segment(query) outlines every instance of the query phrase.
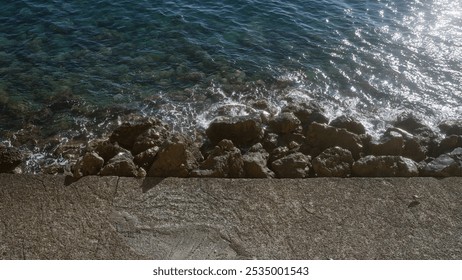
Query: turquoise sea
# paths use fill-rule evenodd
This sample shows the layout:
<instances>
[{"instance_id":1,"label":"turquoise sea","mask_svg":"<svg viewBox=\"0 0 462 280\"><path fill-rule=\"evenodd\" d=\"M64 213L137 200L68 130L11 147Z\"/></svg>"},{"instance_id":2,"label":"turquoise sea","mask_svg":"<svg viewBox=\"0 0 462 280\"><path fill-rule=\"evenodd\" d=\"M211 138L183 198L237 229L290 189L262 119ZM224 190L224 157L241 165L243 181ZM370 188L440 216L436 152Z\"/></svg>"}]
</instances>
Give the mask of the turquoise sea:
<instances>
[{"instance_id":1,"label":"turquoise sea","mask_svg":"<svg viewBox=\"0 0 462 280\"><path fill-rule=\"evenodd\" d=\"M91 137L102 133L121 116L133 113L158 116L183 131L204 127L214 116L222 114L247 114L255 110L248 105L257 100L267 100L275 113L286 103L313 100L322 104L330 118L343 114L353 115L365 123L371 133L382 130L401 112L412 112L433 127L442 120L462 115L462 0L299 0L280 1L268 0L175 0L171 1L85 0L1 0L0 19L0 140L8 141L7 133L35 125L44 137L58 135L65 137Z\"/></svg>"}]
</instances>

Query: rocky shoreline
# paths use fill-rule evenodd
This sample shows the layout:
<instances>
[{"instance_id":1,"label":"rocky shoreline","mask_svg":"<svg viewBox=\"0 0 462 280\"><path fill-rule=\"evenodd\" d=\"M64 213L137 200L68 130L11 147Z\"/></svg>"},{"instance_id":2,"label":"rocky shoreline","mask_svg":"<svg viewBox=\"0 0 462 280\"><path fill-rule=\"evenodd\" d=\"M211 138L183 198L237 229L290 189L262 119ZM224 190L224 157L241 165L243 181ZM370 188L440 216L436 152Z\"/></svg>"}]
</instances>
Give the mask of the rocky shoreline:
<instances>
[{"instance_id":1,"label":"rocky shoreline","mask_svg":"<svg viewBox=\"0 0 462 280\"><path fill-rule=\"evenodd\" d=\"M275 115L264 113L238 117L219 117L213 120L205 131L194 136L172 131L167 124L156 118L133 116L113 130L109 137L93 140L87 143L59 145L53 150L68 163L64 166L57 163L41 166L41 172L51 174L66 174L76 179L90 175L130 177L204 177L227 178L297 178L320 177L441 177L462 176L462 119L443 121L438 127L445 138L441 139L434 131L411 114L403 114L387 129L380 139L373 139L361 123L348 116L342 116L330 121L316 103L300 103L288 105ZM16 147L2 145L0 149L0 173L22 173L21 165L28 157ZM254 106L265 107L265 102L260 102Z\"/></svg>"}]
</instances>

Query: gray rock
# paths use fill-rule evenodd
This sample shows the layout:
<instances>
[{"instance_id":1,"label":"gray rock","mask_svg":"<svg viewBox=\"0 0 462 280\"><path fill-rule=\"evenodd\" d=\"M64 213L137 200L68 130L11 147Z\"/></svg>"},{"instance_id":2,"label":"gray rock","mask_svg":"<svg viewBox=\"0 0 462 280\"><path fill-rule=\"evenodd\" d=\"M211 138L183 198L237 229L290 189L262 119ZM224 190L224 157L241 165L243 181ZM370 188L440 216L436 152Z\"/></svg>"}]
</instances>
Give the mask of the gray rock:
<instances>
[{"instance_id":1,"label":"gray rock","mask_svg":"<svg viewBox=\"0 0 462 280\"><path fill-rule=\"evenodd\" d=\"M376 156L370 155L360 159L353 164L352 168L352 172L353 176L364 177L414 177L419 175L418 167L416 163L412 160L404 157L398 156Z\"/></svg>"},{"instance_id":2,"label":"gray rock","mask_svg":"<svg viewBox=\"0 0 462 280\"><path fill-rule=\"evenodd\" d=\"M244 177L244 163L242 155L240 150L236 148L231 140L223 139L225 140L220 141L204 162L201 163L199 168L191 172L191 176L196 177L218 177L226 178L224 177L235 178Z\"/></svg>"},{"instance_id":3,"label":"gray rock","mask_svg":"<svg viewBox=\"0 0 462 280\"><path fill-rule=\"evenodd\" d=\"M406 140L405 141L404 148L402 154L403 157L409 158L417 162L424 160L427 157L425 148L421 146L419 142L415 139L408 139Z\"/></svg>"},{"instance_id":4,"label":"gray rock","mask_svg":"<svg viewBox=\"0 0 462 280\"><path fill-rule=\"evenodd\" d=\"M8 148L3 146L0 146L0 173L5 173L12 172L16 167L20 165L23 159L23 156L19 149L11 147Z\"/></svg>"},{"instance_id":5,"label":"gray rock","mask_svg":"<svg viewBox=\"0 0 462 280\"><path fill-rule=\"evenodd\" d=\"M462 148L455 148L452 152L441 155L427 164L423 166L423 167L420 171L420 176L443 177L448 177L455 176L459 177L462 176Z\"/></svg>"},{"instance_id":6,"label":"gray rock","mask_svg":"<svg viewBox=\"0 0 462 280\"><path fill-rule=\"evenodd\" d=\"M219 117L214 120L209 126L206 130L207 136L213 144L216 144L222 140L225 139L231 140L235 145L240 146L250 145L256 143L263 138L263 130L260 118L251 116L244 116L242 117Z\"/></svg>"},{"instance_id":7,"label":"gray rock","mask_svg":"<svg viewBox=\"0 0 462 280\"><path fill-rule=\"evenodd\" d=\"M360 135L361 134L365 134L366 132L364 125L350 116L340 116L335 119L331 121L329 125L338 128L343 128L349 131L350 132Z\"/></svg>"},{"instance_id":8,"label":"gray rock","mask_svg":"<svg viewBox=\"0 0 462 280\"><path fill-rule=\"evenodd\" d=\"M201 154L198 148L193 144L191 140L180 135L176 135L165 142L159 151L151 167L148 172L147 176L152 177L187 177L191 170L198 168L198 162L202 160Z\"/></svg>"},{"instance_id":9,"label":"gray rock","mask_svg":"<svg viewBox=\"0 0 462 280\"><path fill-rule=\"evenodd\" d=\"M104 164L104 159L101 157L95 152L87 152L84 156L79 159L73 169L73 175L76 179L80 178L84 176L95 175L99 173Z\"/></svg>"},{"instance_id":10,"label":"gray rock","mask_svg":"<svg viewBox=\"0 0 462 280\"><path fill-rule=\"evenodd\" d=\"M320 124L315 122L310 125L308 130L305 135L307 139L307 143L310 148L310 152L311 156L316 156L326 149L332 147L338 146L345 149L349 150L352 154L355 159L359 158L360 154L363 150L362 139L357 135L348 131L345 129L332 127L325 124Z\"/></svg>"},{"instance_id":11,"label":"gray rock","mask_svg":"<svg viewBox=\"0 0 462 280\"><path fill-rule=\"evenodd\" d=\"M252 146L250 150L243 156L244 170L246 178L272 178L275 176L274 172L269 169L267 165L269 154L263 148L262 144L259 143L253 146Z\"/></svg>"},{"instance_id":12,"label":"gray rock","mask_svg":"<svg viewBox=\"0 0 462 280\"><path fill-rule=\"evenodd\" d=\"M133 156L128 152L122 152L118 154L111 159L106 164L101 170L100 173L101 176L108 176L131 177L138 177L143 175L133 162Z\"/></svg>"},{"instance_id":13,"label":"gray rock","mask_svg":"<svg viewBox=\"0 0 462 280\"><path fill-rule=\"evenodd\" d=\"M441 122L438 126L443 133L449 136L450 135L462 135L462 119L458 119L460 120L448 120Z\"/></svg>"},{"instance_id":14,"label":"gray rock","mask_svg":"<svg viewBox=\"0 0 462 280\"><path fill-rule=\"evenodd\" d=\"M322 177L347 177L351 175L351 171L354 160L350 151L339 147L333 147L325 150L312 161L313 168L317 176Z\"/></svg>"},{"instance_id":15,"label":"gray rock","mask_svg":"<svg viewBox=\"0 0 462 280\"><path fill-rule=\"evenodd\" d=\"M280 114L271 120L269 122L269 126L272 131L279 134L285 134L294 132L298 130L301 131L301 126L300 128L301 123L299 119L291 112L285 112Z\"/></svg>"},{"instance_id":16,"label":"gray rock","mask_svg":"<svg viewBox=\"0 0 462 280\"><path fill-rule=\"evenodd\" d=\"M275 173L278 178L304 178L309 176L311 165L310 163L311 157L298 152L287 155L277 160L276 160L271 163L271 168Z\"/></svg>"}]
</instances>

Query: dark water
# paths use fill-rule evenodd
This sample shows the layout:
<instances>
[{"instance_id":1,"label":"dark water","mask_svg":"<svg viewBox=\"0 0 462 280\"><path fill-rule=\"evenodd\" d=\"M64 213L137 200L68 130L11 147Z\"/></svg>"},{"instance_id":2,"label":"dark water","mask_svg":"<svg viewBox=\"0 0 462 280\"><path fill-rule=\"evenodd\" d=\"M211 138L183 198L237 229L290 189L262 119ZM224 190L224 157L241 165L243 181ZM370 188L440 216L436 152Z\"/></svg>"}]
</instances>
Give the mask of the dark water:
<instances>
[{"instance_id":1,"label":"dark water","mask_svg":"<svg viewBox=\"0 0 462 280\"><path fill-rule=\"evenodd\" d=\"M7 140L5 132L17 130L32 124L40 128L44 136L57 134L70 137L100 133L119 116L132 113L160 116L181 130L204 126L217 114L245 114L252 110L247 105L258 99L268 99L276 111L292 100L315 100L323 104L330 118L344 113L354 115L366 123L371 132L381 130L401 112L412 112L433 126L441 120L462 115L462 89L462 0L298 0L282 1L260 0L241 0L125 1L121 0L77 1L2 0L0 14L0 138Z\"/></svg>"}]
</instances>

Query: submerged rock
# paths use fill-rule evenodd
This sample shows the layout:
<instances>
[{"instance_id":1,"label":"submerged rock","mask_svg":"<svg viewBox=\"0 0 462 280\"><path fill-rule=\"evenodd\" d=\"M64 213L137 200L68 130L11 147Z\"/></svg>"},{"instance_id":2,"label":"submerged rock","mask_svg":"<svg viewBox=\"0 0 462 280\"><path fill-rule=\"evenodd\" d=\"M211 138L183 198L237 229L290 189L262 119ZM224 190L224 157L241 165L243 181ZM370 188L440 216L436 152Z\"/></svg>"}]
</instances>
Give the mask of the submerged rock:
<instances>
[{"instance_id":1,"label":"submerged rock","mask_svg":"<svg viewBox=\"0 0 462 280\"><path fill-rule=\"evenodd\" d=\"M420 175L423 176L439 177L462 176L462 148L455 148L452 152L441 155L427 164L423 166L420 171Z\"/></svg>"},{"instance_id":2,"label":"submerged rock","mask_svg":"<svg viewBox=\"0 0 462 280\"><path fill-rule=\"evenodd\" d=\"M418 167L416 163L412 160L401 156L376 156L370 155L365 157L364 157L353 163L352 170L353 176L362 177L414 177L419 175Z\"/></svg>"},{"instance_id":3,"label":"submerged rock","mask_svg":"<svg viewBox=\"0 0 462 280\"><path fill-rule=\"evenodd\" d=\"M214 120L209 126L206 131L206 134L212 143L215 144L219 143L221 140L226 139L230 140L238 146L242 146L249 145L259 142L263 136L263 130L260 118L251 116L245 116L241 117L219 117Z\"/></svg>"},{"instance_id":4,"label":"submerged rock","mask_svg":"<svg viewBox=\"0 0 462 280\"><path fill-rule=\"evenodd\" d=\"M6 173L11 172L18 166L22 163L23 157L23 156L19 149L11 147L9 148L0 145L0 173Z\"/></svg>"},{"instance_id":5,"label":"submerged rock","mask_svg":"<svg viewBox=\"0 0 462 280\"><path fill-rule=\"evenodd\" d=\"M322 177L347 177L351 175L351 171L354 160L350 151L339 147L333 147L325 150L312 161L313 168L317 176Z\"/></svg>"},{"instance_id":6,"label":"submerged rock","mask_svg":"<svg viewBox=\"0 0 462 280\"><path fill-rule=\"evenodd\" d=\"M310 163L311 157L303 154L299 152L297 152L285 156L279 159L272 162L271 164L271 168L275 173L278 178L304 178L309 176L311 165Z\"/></svg>"}]
</instances>

